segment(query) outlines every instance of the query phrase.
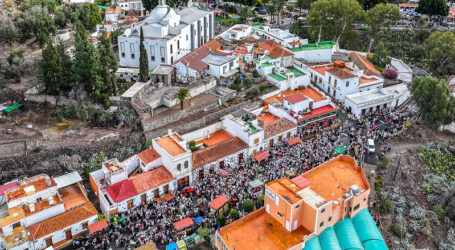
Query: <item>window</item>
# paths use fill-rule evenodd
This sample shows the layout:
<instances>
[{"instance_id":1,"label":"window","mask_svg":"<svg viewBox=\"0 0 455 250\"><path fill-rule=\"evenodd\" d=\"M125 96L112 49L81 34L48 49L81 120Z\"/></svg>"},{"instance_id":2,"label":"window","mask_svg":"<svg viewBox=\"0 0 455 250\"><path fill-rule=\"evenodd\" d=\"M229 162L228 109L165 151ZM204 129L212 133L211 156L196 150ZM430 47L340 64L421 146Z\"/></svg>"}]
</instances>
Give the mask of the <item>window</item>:
<instances>
[{"instance_id":1,"label":"window","mask_svg":"<svg viewBox=\"0 0 455 250\"><path fill-rule=\"evenodd\" d=\"M82 226L83 230L86 230L88 227L88 222L84 222L83 224L82 222Z\"/></svg>"},{"instance_id":2,"label":"window","mask_svg":"<svg viewBox=\"0 0 455 250\"><path fill-rule=\"evenodd\" d=\"M329 217L328 220L328 222L331 222L332 218L333 217Z\"/></svg>"},{"instance_id":3,"label":"window","mask_svg":"<svg viewBox=\"0 0 455 250\"><path fill-rule=\"evenodd\" d=\"M277 211L277 215L280 217L282 217L282 214L278 212Z\"/></svg>"},{"instance_id":4,"label":"window","mask_svg":"<svg viewBox=\"0 0 455 250\"><path fill-rule=\"evenodd\" d=\"M181 41L177 40L177 49L180 49L180 42Z\"/></svg>"},{"instance_id":5,"label":"window","mask_svg":"<svg viewBox=\"0 0 455 250\"><path fill-rule=\"evenodd\" d=\"M121 52L121 57L124 58L125 56L125 52Z\"/></svg>"},{"instance_id":6,"label":"window","mask_svg":"<svg viewBox=\"0 0 455 250\"><path fill-rule=\"evenodd\" d=\"M325 208L321 210L321 214L325 212L327 210Z\"/></svg>"},{"instance_id":7,"label":"window","mask_svg":"<svg viewBox=\"0 0 455 250\"><path fill-rule=\"evenodd\" d=\"M155 61L155 56L151 56L151 61Z\"/></svg>"},{"instance_id":8,"label":"window","mask_svg":"<svg viewBox=\"0 0 455 250\"><path fill-rule=\"evenodd\" d=\"M120 45L120 49L123 53L125 50L125 46L124 42L121 42Z\"/></svg>"},{"instance_id":9,"label":"window","mask_svg":"<svg viewBox=\"0 0 455 250\"><path fill-rule=\"evenodd\" d=\"M165 62L165 58L163 57L161 57L161 62L164 63Z\"/></svg>"},{"instance_id":10,"label":"window","mask_svg":"<svg viewBox=\"0 0 455 250\"><path fill-rule=\"evenodd\" d=\"M186 41L188 41L188 33L186 36Z\"/></svg>"},{"instance_id":11,"label":"window","mask_svg":"<svg viewBox=\"0 0 455 250\"><path fill-rule=\"evenodd\" d=\"M150 45L150 55L154 56L155 54L155 49L154 45Z\"/></svg>"},{"instance_id":12,"label":"window","mask_svg":"<svg viewBox=\"0 0 455 250\"><path fill-rule=\"evenodd\" d=\"M256 144L259 143L259 138L255 138L257 139L254 139L254 143Z\"/></svg>"},{"instance_id":13,"label":"window","mask_svg":"<svg viewBox=\"0 0 455 250\"><path fill-rule=\"evenodd\" d=\"M360 204L358 204L354 207L354 211L356 211L360 206Z\"/></svg>"},{"instance_id":14,"label":"window","mask_svg":"<svg viewBox=\"0 0 455 250\"><path fill-rule=\"evenodd\" d=\"M297 205L295 208L297 211L300 207L300 205Z\"/></svg>"},{"instance_id":15,"label":"window","mask_svg":"<svg viewBox=\"0 0 455 250\"><path fill-rule=\"evenodd\" d=\"M337 79L335 79L334 82L334 86L336 89L337 85Z\"/></svg>"},{"instance_id":16,"label":"window","mask_svg":"<svg viewBox=\"0 0 455 250\"><path fill-rule=\"evenodd\" d=\"M177 170L180 171L181 171L181 166L180 162L177 166Z\"/></svg>"},{"instance_id":17,"label":"window","mask_svg":"<svg viewBox=\"0 0 455 250\"><path fill-rule=\"evenodd\" d=\"M134 54L133 53L135 52L135 48L134 43L130 43L130 53Z\"/></svg>"},{"instance_id":18,"label":"window","mask_svg":"<svg viewBox=\"0 0 455 250\"><path fill-rule=\"evenodd\" d=\"M346 87L349 87L349 81L346 82Z\"/></svg>"},{"instance_id":19,"label":"window","mask_svg":"<svg viewBox=\"0 0 455 250\"><path fill-rule=\"evenodd\" d=\"M331 82L331 76L329 76L329 85Z\"/></svg>"},{"instance_id":20,"label":"window","mask_svg":"<svg viewBox=\"0 0 455 250\"><path fill-rule=\"evenodd\" d=\"M173 45L171 43L170 48L170 52L172 55L173 51Z\"/></svg>"},{"instance_id":21,"label":"window","mask_svg":"<svg viewBox=\"0 0 455 250\"><path fill-rule=\"evenodd\" d=\"M323 227L324 226L324 222L321 222L320 225L320 227Z\"/></svg>"},{"instance_id":22,"label":"window","mask_svg":"<svg viewBox=\"0 0 455 250\"><path fill-rule=\"evenodd\" d=\"M185 169L187 169L189 165L188 161L185 161L184 166Z\"/></svg>"},{"instance_id":23,"label":"window","mask_svg":"<svg viewBox=\"0 0 455 250\"><path fill-rule=\"evenodd\" d=\"M364 198L363 200L365 203L366 199L366 198Z\"/></svg>"},{"instance_id":24,"label":"window","mask_svg":"<svg viewBox=\"0 0 455 250\"><path fill-rule=\"evenodd\" d=\"M135 59L135 54L131 54L131 59Z\"/></svg>"},{"instance_id":25,"label":"window","mask_svg":"<svg viewBox=\"0 0 455 250\"><path fill-rule=\"evenodd\" d=\"M165 49L162 45L160 48L160 56L163 57L165 56Z\"/></svg>"}]
</instances>

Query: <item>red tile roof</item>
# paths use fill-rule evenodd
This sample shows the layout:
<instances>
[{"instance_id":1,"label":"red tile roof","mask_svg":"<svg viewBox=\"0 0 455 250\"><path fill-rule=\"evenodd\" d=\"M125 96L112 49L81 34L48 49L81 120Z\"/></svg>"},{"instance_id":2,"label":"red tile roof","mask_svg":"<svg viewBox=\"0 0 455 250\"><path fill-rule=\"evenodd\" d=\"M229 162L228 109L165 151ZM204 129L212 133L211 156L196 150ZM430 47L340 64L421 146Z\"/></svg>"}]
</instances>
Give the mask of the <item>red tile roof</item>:
<instances>
[{"instance_id":1,"label":"red tile roof","mask_svg":"<svg viewBox=\"0 0 455 250\"><path fill-rule=\"evenodd\" d=\"M303 188L308 186L312 183L310 181L305 178L301 175L298 176L290 180L301 188Z\"/></svg>"},{"instance_id":2,"label":"red tile roof","mask_svg":"<svg viewBox=\"0 0 455 250\"><path fill-rule=\"evenodd\" d=\"M18 182L16 181L12 181L14 182L11 182L7 184L0 186L0 196L5 194L6 191L10 189L18 186Z\"/></svg>"},{"instance_id":3,"label":"red tile roof","mask_svg":"<svg viewBox=\"0 0 455 250\"><path fill-rule=\"evenodd\" d=\"M287 141L287 142L290 146L294 145L298 143L301 143L302 141L300 137L296 137L294 138Z\"/></svg>"},{"instance_id":4,"label":"red tile roof","mask_svg":"<svg viewBox=\"0 0 455 250\"><path fill-rule=\"evenodd\" d=\"M201 71L207 67L208 65L200 60L204 59L211 52L209 48L204 46L201 46L192 52L186 55L182 58L176 61L174 64L176 64L180 62L184 64L185 66L197 71Z\"/></svg>"},{"instance_id":5,"label":"red tile roof","mask_svg":"<svg viewBox=\"0 0 455 250\"><path fill-rule=\"evenodd\" d=\"M169 182L173 179L172 174L163 166L159 167L143 173L132 176L130 179L132 182L136 192L136 194L140 194L147 191Z\"/></svg>"},{"instance_id":6,"label":"red tile roof","mask_svg":"<svg viewBox=\"0 0 455 250\"><path fill-rule=\"evenodd\" d=\"M244 149L248 148L248 144L247 144L237 137L234 137L227 140L221 142L209 147L193 152L192 159L193 169L197 168L204 165L204 164L212 162L240 151Z\"/></svg>"},{"instance_id":7,"label":"red tile roof","mask_svg":"<svg viewBox=\"0 0 455 250\"><path fill-rule=\"evenodd\" d=\"M38 239L42 237L72 225L79 222L86 220L93 216L97 215L98 213L96 209L90 201L84 205L70 210L64 213L50 218L27 228L31 235L34 240Z\"/></svg>"},{"instance_id":8,"label":"red tile roof","mask_svg":"<svg viewBox=\"0 0 455 250\"><path fill-rule=\"evenodd\" d=\"M264 132L264 139L267 139L274 136L285 132L291 129L296 127L297 125L283 118L280 118L279 120L266 124L263 126Z\"/></svg>"},{"instance_id":9,"label":"red tile roof","mask_svg":"<svg viewBox=\"0 0 455 250\"><path fill-rule=\"evenodd\" d=\"M303 95L299 93L295 93L284 97L284 99L285 99L292 104L294 104L307 100L307 99L308 98Z\"/></svg>"},{"instance_id":10,"label":"red tile roof","mask_svg":"<svg viewBox=\"0 0 455 250\"><path fill-rule=\"evenodd\" d=\"M381 74L367 58L356 52L353 52L349 54L349 56L352 61L359 69L363 70L365 75L374 75L381 76Z\"/></svg>"},{"instance_id":11,"label":"red tile roof","mask_svg":"<svg viewBox=\"0 0 455 250\"><path fill-rule=\"evenodd\" d=\"M193 220L189 217L186 218L181 220L180 220L174 223L173 224L177 231L178 230L179 230L191 225L194 224Z\"/></svg>"},{"instance_id":12,"label":"red tile roof","mask_svg":"<svg viewBox=\"0 0 455 250\"><path fill-rule=\"evenodd\" d=\"M253 157L256 161L260 162L270 156L269 152L265 151L262 151L258 153L253 156Z\"/></svg>"},{"instance_id":13,"label":"red tile roof","mask_svg":"<svg viewBox=\"0 0 455 250\"><path fill-rule=\"evenodd\" d=\"M357 76L352 73L351 73L349 69L345 68L340 68L334 67L328 70L327 71L327 72L340 79L347 79L356 77Z\"/></svg>"},{"instance_id":14,"label":"red tile roof","mask_svg":"<svg viewBox=\"0 0 455 250\"><path fill-rule=\"evenodd\" d=\"M211 51L216 51L220 49L221 49L222 45L219 41L215 40L212 40L208 42L203 45L204 46L211 49Z\"/></svg>"},{"instance_id":15,"label":"red tile roof","mask_svg":"<svg viewBox=\"0 0 455 250\"><path fill-rule=\"evenodd\" d=\"M139 153L138 156L144 163L144 164L148 164L148 163L152 162L161 157L158 152L157 153L154 149L150 149L150 148Z\"/></svg>"},{"instance_id":16,"label":"red tile roof","mask_svg":"<svg viewBox=\"0 0 455 250\"><path fill-rule=\"evenodd\" d=\"M281 45L273 40L269 40L264 42L263 42L259 44L259 47L265 50L267 50L267 51L276 46L281 46Z\"/></svg>"},{"instance_id":17,"label":"red tile roof","mask_svg":"<svg viewBox=\"0 0 455 250\"><path fill-rule=\"evenodd\" d=\"M128 179L127 179L120 182L119 182L107 187L106 190L114 202L120 202L124 200L132 197L138 194L132 180Z\"/></svg>"},{"instance_id":18,"label":"red tile roof","mask_svg":"<svg viewBox=\"0 0 455 250\"><path fill-rule=\"evenodd\" d=\"M293 52L283 47L279 46L276 46L269 50L269 52L268 56L269 56L273 59L290 56L293 56L294 54Z\"/></svg>"},{"instance_id":19,"label":"red tile roof","mask_svg":"<svg viewBox=\"0 0 455 250\"><path fill-rule=\"evenodd\" d=\"M217 197L208 204L210 207L216 210L217 210L221 207L226 203L229 201L230 197L224 195L220 195Z\"/></svg>"},{"instance_id":20,"label":"red tile roof","mask_svg":"<svg viewBox=\"0 0 455 250\"><path fill-rule=\"evenodd\" d=\"M99 221L98 221L88 226L89 231L90 233L94 233L99 231L107 227L108 227L107 221L104 219Z\"/></svg>"},{"instance_id":21,"label":"red tile roof","mask_svg":"<svg viewBox=\"0 0 455 250\"><path fill-rule=\"evenodd\" d=\"M413 7L417 8L419 5L418 3L401 3L400 2L399 7Z\"/></svg>"}]
</instances>

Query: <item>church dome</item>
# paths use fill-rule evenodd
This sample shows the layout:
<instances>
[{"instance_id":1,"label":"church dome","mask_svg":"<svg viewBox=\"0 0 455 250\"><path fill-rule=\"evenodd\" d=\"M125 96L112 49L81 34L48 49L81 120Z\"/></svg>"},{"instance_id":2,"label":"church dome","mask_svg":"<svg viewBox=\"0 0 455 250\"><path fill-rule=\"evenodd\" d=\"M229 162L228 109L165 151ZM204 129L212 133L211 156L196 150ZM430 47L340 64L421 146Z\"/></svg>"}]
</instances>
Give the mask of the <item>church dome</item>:
<instances>
[{"instance_id":1,"label":"church dome","mask_svg":"<svg viewBox=\"0 0 455 250\"><path fill-rule=\"evenodd\" d=\"M159 5L154 8L147 19L150 21L155 22L159 22L163 20L168 20L174 18L175 18L176 14L174 10L166 4L165 0L159 0Z\"/></svg>"}]
</instances>

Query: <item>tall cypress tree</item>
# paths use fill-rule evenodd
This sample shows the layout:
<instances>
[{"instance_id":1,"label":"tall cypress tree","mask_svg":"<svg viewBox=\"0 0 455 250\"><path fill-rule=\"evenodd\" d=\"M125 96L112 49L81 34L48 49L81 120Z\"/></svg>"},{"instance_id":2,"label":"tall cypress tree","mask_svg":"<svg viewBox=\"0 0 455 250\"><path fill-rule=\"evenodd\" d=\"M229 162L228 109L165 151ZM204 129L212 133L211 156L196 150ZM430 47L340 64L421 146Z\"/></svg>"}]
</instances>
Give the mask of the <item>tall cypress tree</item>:
<instances>
[{"instance_id":1,"label":"tall cypress tree","mask_svg":"<svg viewBox=\"0 0 455 250\"><path fill-rule=\"evenodd\" d=\"M49 94L59 94L63 84L64 79L63 76L64 74L60 57L56 47L51 43L53 42L48 41L47 46L43 49L42 54L42 58L39 64L39 75L38 73L39 78L45 85L45 92Z\"/></svg>"},{"instance_id":2,"label":"tall cypress tree","mask_svg":"<svg viewBox=\"0 0 455 250\"><path fill-rule=\"evenodd\" d=\"M115 83L115 73L118 68L118 61L117 57L112 48L110 38L107 37L106 32L103 31L99 39L98 48L99 53L100 57L100 76L104 84L104 92L109 91L115 95L117 95L117 91Z\"/></svg>"},{"instance_id":3,"label":"tall cypress tree","mask_svg":"<svg viewBox=\"0 0 455 250\"><path fill-rule=\"evenodd\" d=\"M139 78L141 82L145 82L147 81L149 77L149 72L147 52L143 43L144 41L143 30L141 26L140 31L140 49L139 68L140 72L139 73Z\"/></svg>"},{"instance_id":4,"label":"tall cypress tree","mask_svg":"<svg viewBox=\"0 0 455 250\"><path fill-rule=\"evenodd\" d=\"M71 90L74 85L73 84L71 76L72 76L71 71L71 64L72 66L71 57L66 53L66 49L63 43L59 43L61 44L57 45L57 49L59 56L61 60L61 64L63 71L63 80L62 84L61 89L66 92Z\"/></svg>"}]
</instances>

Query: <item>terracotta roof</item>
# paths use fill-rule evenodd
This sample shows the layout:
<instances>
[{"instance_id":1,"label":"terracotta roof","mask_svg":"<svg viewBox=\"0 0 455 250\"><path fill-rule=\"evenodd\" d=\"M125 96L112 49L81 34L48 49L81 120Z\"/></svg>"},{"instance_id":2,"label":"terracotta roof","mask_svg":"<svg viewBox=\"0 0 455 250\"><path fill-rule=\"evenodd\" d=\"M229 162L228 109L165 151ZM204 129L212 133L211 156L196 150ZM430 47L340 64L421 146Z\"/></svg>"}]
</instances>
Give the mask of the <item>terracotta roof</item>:
<instances>
[{"instance_id":1,"label":"terracotta roof","mask_svg":"<svg viewBox=\"0 0 455 250\"><path fill-rule=\"evenodd\" d=\"M234 137L224 130L219 130L209 135L209 138L204 139L196 142L196 144L200 144L201 143L205 144L206 147L209 147L221 142L229 139Z\"/></svg>"},{"instance_id":2,"label":"terracotta roof","mask_svg":"<svg viewBox=\"0 0 455 250\"><path fill-rule=\"evenodd\" d=\"M94 233L99 231L107 227L108 227L107 221L104 219L101 220L96 222L88 226L88 228L90 233Z\"/></svg>"},{"instance_id":3,"label":"terracotta roof","mask_svg":"<svg viewBox=\"0 0 455 250\"><path fill-rule=\"evenodd\" d=\"M260 152L253 156L253 157L256 161L260 162L270 156L270 153L266 151L262 151Z\"/></svg>"},{"instance_id":4,"label":"terracotta roof","mask_svg":"<svg viewBox=\"0 0 455 250\"><path fill-rule=\"evenodd\" d=\"M191 225L194 223L192 219L189 217L186 218L181 220L180 220L174 223L173 224L177 231L178 230L179 230Z\"/></svg>"},{"instance_id":5,"label":"terracotta roof","mask_svg":"<svg viewBox=\"0 0 455 250\"><path fill-rule=\"evenodd\" d=\"M351 60L359 69L363 70L365 75L374 75L381 76L381 74L367 58L356 52L353 52L349 54L349 56Z\"/></svg>"},{"instance_id":6,"label":"terracotta roof","mask_svg":"<svg viewBox=\"0 0 455 250\"><path fill-rule=\"evenodd\" d=\"M419 5L418 3L401 3L400 2L399 7L413 7L417 8Z\"/></svg>"},{"instance_id":7,"label":"terracotta roof","mask_svg":"<svg viewBox=\"0 0 455 250\"><path fill-rule=\"evenodd\" d=\"M132 182L135 189L136 194L140 194L144 192L155 188L163 184L170 182L173 178L172 174L163 166L154 169L143 173L132 176L130 179Z\"/></svg>"},{"instance_id":8,"label":"terracotta roof","mask_svg":"<svg viewBox=\"0 0 455 250\"><path fill-rule=\"evenodd\" d=\"M208 204L210 207L216 210L217 210L227 202L228 202L230 198L228 196L222 195L220 195L217 197Z\"/></svg>"},{"instance_id":9,"label":"terracotta roof","mask_svg":"<svg viewBox=\"0 0 455 250\"><path fill-rule=\"evenodd\" d=\"M378 80L374 78L368 79L370 78L366 78L362 76L362 77L359 78L359 84L363 84L371 82Z\"/></svg>"},{"instance_id":10,"label":"terracotta roof","mask_svg":"<svg viewBox=\"0 0 455 250\"><path fill-rule=\"evenodd\" d=\"M293 52L283 47L279 46L276 46L269 50L269 52L268 56L269 56L273 59L290 56L293 56L294 54Z\"/></svg>"},{"instance_id":11,"label":"terracotta roof","mask_svg":"<svg viewBox=\"0 0 455 250\"><path fill-rule=\"evenodd\" d=\"M174 141L174 139L168 136L164 136L166 137L162 137L158 140L155 142L169 154L172 156L177 156L186 152L179 144Z\"/></svg>"},{"instance_id":12,"label":"terracotta roof","mask_svg":"<svg viewBox=\"0 0 455 250\"><path fill-rule=\"evenodd\" d=\"M292 42L287 43L292 46L296 45L300 45L302 43L299 41L296 41Z\"/></svg>"},{"instance_id":13,"label":"terracotta roof","mask_svg":"<svg viewBox=\"0 0 455 250\"><path fill-rule=\"evenodd\" d=\"M307 100L308 98L303 95L299 93L295 93L284 97L284 99L285 99L292 104L294 104Z\"/></svg>"},{"instance_id":14,"label":"terracotta roof","mask_svg":"<svg viewBox=\"0 0 455 250\"><path fill-rule=\"evenodd\" d=\"M14 223L24 218L25 218L25 213L23 208L21 207L23 206L18 206L8 209L8 213L9 215L1 219L0 220L0 228L4 228L3 227Z\"/></svg>"},{"instance_id":15,"label":"terracotta roof","mask_svg":"<svg viewBox=\"0 0 455 250\"><path fill-rule=\"evenodd\" d=\"M220 49L221 49L222 45L219 41L215 40L212 40L208 42L203 45L204 46L211 49L211 51L216 51Z\"/></svg>"},{"instance_id":16,"label":"terracotta roof","mask_svg":"<svg viewBox=\"0 0 455 250\"><path fill-rule=\"evenodd\" d=\"M197 71L201 71L207 67L207 64L201 61L204 58L210 53L210 49L208 47L202 46L192 52L186 55L182 58L176 61L174 64L176 64L180 62L184 64L186 66L192 69Z\"/></svg>"},{"instance_id":17,"label":"terracotta roof","mask_svg":"<svg viewBox=\"0 0 455 250\"><path fill-rule=\"evenodd\" d=\"M273 40L269 40L264 42L263 42L259 44L259 47L265 50L267 50L267 51L276 46L281 46L281 45Z\"/></svg>"},{"instance_id":18,"label":"terracotta roof","mask_svg":"<svg viewBox=\"0 0 455 250\"><path fill-rule=\"evenodd\" d=\"M300 137L296 137L294 138L287 141L287 142L290 146L294 145L298 143L301 143L302 141Z\"/></svg>"},{"instance_id":19,"label":"terracotta roof","mask_svg":"<svg viewBox=\"0 0 455 250\"><path fill-rule=\"evenodd\" d=\"M284 118L280 118L279 120L266 124L263 126L264 130L264 139L267 139L273 136L280 134L289 130L296 127L296 124L293 123Z\"/></svg>"},{"instance_id":20,"label":"terracotta roof","mask_svg":"<svg viewBox=\"0 0 455 250\"><path fill-rule=\"evenodd\" d=\"M248 148L248 144L247 144L237 137L234 137L206 148L193 152L192 159L193 169L197 168L206 164L235 153L244 149Z\"/></svg>"},{"instance_id":21,"label":"terracotta roof","mask_svg":"<svg viewBox=\"0 0 455 250\"><path fill-rule=\"evenodd\" d=\"M145 163L143 164L147 164L151 162L152 162L161 157L158 152L157 152L153 149L148 148L148 149L145 150L139 153L138 152L138 157Z\"/></svg>"},{"instance_id":22,"label":"terracotta roof","mask_svg":"<svg viewBox=\"0 0 455 250\"><path fill-rule=\"evenodd\" d=\"M27 229L31 234L33 239L35 240L52 233L74 224L88 219L93 216L96 216L98 213L96 209L91 202L89 202L84 205L73 209L59 215L50 218L27 228Z\"/></svg>"},{"instance_id":23,"label":"terracotta roof","mask_svg":"<svg viewBox=\"0 0 455 250\"><path fill-rule=\"evenodd\" d=\"M106 187L106 190L114 202L120 202L124 200L134 196L138 194L132 180L128 179L127 179L120 182L114 184L110 186Z\"/></svg>"},{"instance_id":24,"label":"terracotta roof","mask_svg":"<svg viewBox=\"0 0 455 250\"><path fill-rule=\"evenodd\" d=\"M325 76L325 72L328 70L333 68L333 65L329 65L331 66L322 66L312 67L313 70L324 76Z\"/></svg>"},{"instance_id":25,"label":"terracotta roof","mask_svg":"<svg viewBox=\"0 0 455 250\"><path fill-rule=\"evenodd\" d=\"M246 38L245 37L244 42L249 43L254 43L259 40L251 36L250 36Z\"/></svg>"},{"instance_id":26,"label":"terracotta roof","mask_svg":"<svg viewBox=\"0 0 455 250\"><path fill-rule=\"evenodd\" d=\"M357 76L352 73L351 73L349 69L343 68L338 68L334 67L326 71L339 79L348 79L356 77Z\"/></svg>"},{"instance_id":27,"label":"terracotta roof","mask_svg":"<svg viewBox=\"0 0 455 250\"><path fill-rule=\"evenodd\" d=\"M296 177L290 180L301 188L303 188L308 186L312 183L306 179L302 176L301 175Z\"/></svg>"}]
</instances>

